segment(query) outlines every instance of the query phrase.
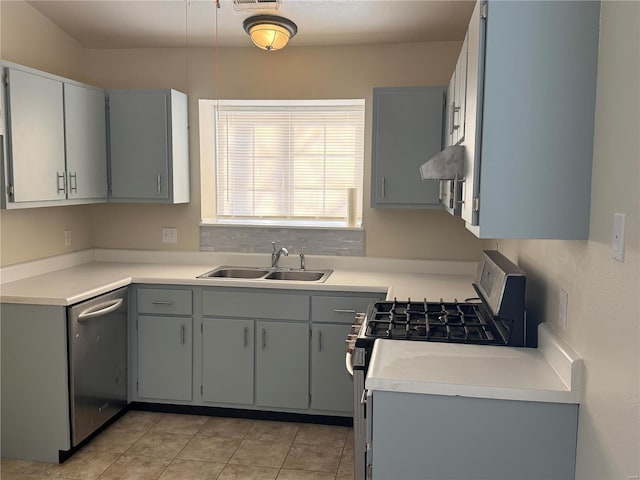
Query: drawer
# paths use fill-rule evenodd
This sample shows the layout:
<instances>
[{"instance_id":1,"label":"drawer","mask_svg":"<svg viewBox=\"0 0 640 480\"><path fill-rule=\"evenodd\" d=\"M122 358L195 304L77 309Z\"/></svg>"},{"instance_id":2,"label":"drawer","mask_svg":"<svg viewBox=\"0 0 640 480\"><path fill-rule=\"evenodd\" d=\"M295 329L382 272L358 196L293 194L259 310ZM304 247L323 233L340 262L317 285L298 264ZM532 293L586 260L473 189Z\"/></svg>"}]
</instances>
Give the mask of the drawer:
<instances>
[{"instance_id":1,"label":"drawer","mask_svg":"<svg viewBox=\"0 0 640 480\"><path fill-rule=\"evenodd\" d=\"M167 314L192 315L192 292L188 290L158 289L151 289L139 288L137 291L137 309L138 313L156 314Z\"/></svg>"},{"instance_id":2,"label":"drawer","mask_svg":"<svg viewBox=\"0 0 640 480\"><path fill-rule=\"evenodd\" d=\"M377 297L373 296L367 297L329 296L312 296L311 318L313 322L334 323L353 323L355 314L361 312L366 312L368 305L372 302L380 301L381 297Z\"/></svg>"},{"instance_id":3,"label":"drawer","mask_svg":"<svg viewBox=\"0 0 640 480\"><path fill-rule=\"evenodd\" d=\"M309 321L309 297L305 295L270 293L237 292L223 291L204 291L203 295L202 304L203 315L210 316L294 320L300 320Z\"/></svg>"}]
</instances>

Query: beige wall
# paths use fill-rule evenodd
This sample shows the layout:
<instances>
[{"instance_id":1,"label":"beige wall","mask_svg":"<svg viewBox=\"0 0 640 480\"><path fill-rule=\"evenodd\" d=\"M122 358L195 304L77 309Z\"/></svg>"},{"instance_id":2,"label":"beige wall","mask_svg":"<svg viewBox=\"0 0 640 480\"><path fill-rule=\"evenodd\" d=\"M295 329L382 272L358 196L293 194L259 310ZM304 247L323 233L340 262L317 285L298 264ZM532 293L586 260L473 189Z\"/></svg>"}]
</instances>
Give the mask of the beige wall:
<instances>
[{"instance_id":1,"label":"beige wall","mask_svg":"<svg viewBox=\"0 0 640 480\"><path fill-rule=\"evenodd\" d=\"M91 230L91 209L87 206L74 206L24 210L0 211L0 263L4 265L89 248L93 245ZM83 80L82 67L82 57L85 49L41 15L23 0L1 0L0 5L0 58L71 78ZM64 229L72 229L72 247L64 247Z\"/></svg>"},{"instance_id":2,"label":"beige wall","mask_svg":"<svg viewBox=\"0 0 640 480\"><path fill-rule=\"evenodd\" d=\"M197 99L217 97L214 49L165 49L85 50L64 34L25 2L2 0L2 58L107 88L175 88L188 93L190 102L191 199L190 205L102 205L2 212L2 256L0 260L3 265L65 252L62 230L73 228L73 250L90 247L195 250L199 249L200 177ZM372 88L376 86L435 85L447 83L460 46L458 41L428 44L379 45L333 48L290 48L270 55L253 47L220 49L219 98L365 98L367 102L365 144L364 226L367 232L367 255L402 258L452 259L476 259L484 244L466 230L462 222L441 211L373 210L369 208L371 121ZM161 244L160 228L167 226L178 227L178 243L174 246Z\"/></svg>"},{"instance_id":3,"label":"beige wall","mask_svg":"<svg viewBox=\"0 0 640 480\"><path fill-rule=\"evenodd\" d=\"M528 314L538 320L546 320L558 327L558 290L564 289L569 295L567 330L563 335L584 358L586 367L586 390L579 414L577 478L598 480L623 479L640 474L640 211L639 185L640 179L640 2L602 2L601 37L599 55L596 125L593 172L590 239L583 242L557 241L501 241L499 247L528 273ZM626 213L626 257L623 263L613 260L611 253L613 212Z\"/></svg>"},{"instance_id":4,"label":"beige wall","mask_svg":"<svg viewBox=\"0 0 640 480\"><path fill-rule=\"evenodd\" d=\"M382 45L332 48L288 48L280 52L268 54L255 48L220 48L219 75L220 99L275 98L366 98L364 224L367 234L367 256L409 258L476 259L484 243L478 240L464 228L463 223L441 211L375 210L368 208L369 201L372 88L376 86L429 85L446 84L459 49L458 41L429 44ZM215 53L213 49L143 49L139 50L102 50L89 52L86 73L92 82L108 88L143 87L161 88L172 87L188 92L190 99L192 203L188 206L95 206L93 231L96 247L166 249L160 242L160 227L165 226L178 226L178 244L171 248L197 251L199 238L197 223L200 218L200 180L197 99L202 98L216 98Z\"/></svg>"}]
</instances>

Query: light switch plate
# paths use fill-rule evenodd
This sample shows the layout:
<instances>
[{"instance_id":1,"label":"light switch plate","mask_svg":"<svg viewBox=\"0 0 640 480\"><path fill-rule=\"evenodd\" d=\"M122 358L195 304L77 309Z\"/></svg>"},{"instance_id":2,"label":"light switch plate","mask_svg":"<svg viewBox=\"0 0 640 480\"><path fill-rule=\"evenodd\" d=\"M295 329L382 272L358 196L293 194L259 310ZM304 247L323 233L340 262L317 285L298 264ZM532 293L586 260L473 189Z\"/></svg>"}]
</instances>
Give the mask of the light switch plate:
<instances>
[{"instance_id":1,"label":"light switch plate","mask_svg":"<svg viewBox=\"0 0 640 480\"><path fill-rule=\"evenodd\" d=\"M625 261L624 260L624 232L625 226L626 214L622 213L614 213L613 232L612 246L612 250L613 258L621 262Z\"/></svg>"},{"instance_id":2,"label":"light switch plate","mask_svg":"<svg viewBox=\"0 0 640 480\"><path fill-rule=\"evenodd\" d=\"M173 227L163 227L162 230L162 243L167 244L176 244L177 242L177 228Z\"/></svg>"}]
</instances>

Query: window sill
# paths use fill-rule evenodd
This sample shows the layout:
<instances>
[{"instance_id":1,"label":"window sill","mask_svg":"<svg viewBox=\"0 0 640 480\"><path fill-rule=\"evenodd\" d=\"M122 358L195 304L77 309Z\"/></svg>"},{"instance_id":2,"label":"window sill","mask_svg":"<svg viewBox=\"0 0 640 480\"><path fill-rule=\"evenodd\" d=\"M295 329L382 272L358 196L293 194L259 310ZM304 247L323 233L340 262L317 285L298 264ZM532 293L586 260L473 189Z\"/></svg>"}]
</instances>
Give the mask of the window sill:
<instances>
[{"instance_id":1,"label":"window sill","mask_svg":"<svg viewBox=\"0 0 640 480\"><path fill-rule=\"evenodd\" d=\"M229 220L202 219L199 226L220 227L258 228L275 229L301 229L318 230L316 229L342 231L349 230L360 231L364 230L361 224L354 226L348 226L343 222L333 222L329 221L323 222L314 222L314 224L310 224L306 222L298 221L289 221L276 224L270 221L258 221L252 222Z\"/></svg>"}]
</instances>

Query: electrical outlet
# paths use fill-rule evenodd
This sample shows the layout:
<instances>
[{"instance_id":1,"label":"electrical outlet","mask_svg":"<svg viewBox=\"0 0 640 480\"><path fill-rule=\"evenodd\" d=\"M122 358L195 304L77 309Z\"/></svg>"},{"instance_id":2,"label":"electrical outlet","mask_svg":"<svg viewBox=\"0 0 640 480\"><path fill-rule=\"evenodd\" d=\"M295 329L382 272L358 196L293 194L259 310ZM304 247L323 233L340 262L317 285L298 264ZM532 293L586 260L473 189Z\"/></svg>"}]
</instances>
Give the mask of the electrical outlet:
<instances>
[{"instance_id":1,"label":"electrical outlet","mask_svg":"<svg viewBox=\"0 0 640 480\"><path fill-rule=\"evenodd\" d=\"M565 332L567 327L568 302L568 293L561 288L559 294L558 321L561 331Z\"/></svg>"},{"instance_id":2,"label":"electrical outlet","mask_svg":"<svg viewBox=\"0 0 640 480\"><path fill-rule=\"evenodd\" d=\"M71 246L72 242L71 235L71 231L70 229L66 229L65 231L64 229L64 242L65 246Z\"/></svg>"},{"instance_id":3,"label":"electrical outlet","mask_svg":"<svg viewBox=\"0 0 640 480\"><path fill-rule=\"evenodd\" d=\"M167 244L176 244L177 242L177 228L173 227L163 227L162 230L162 243Z\"/></svg>"},{"instance_id":4,"label":"electrical outlet","mask_svg":"<svg viewBox=\"0 0 640 480\"><path fill-rule=\"evenodd\" d=\"M624 230L625 226L626 214L622 213L614 213L613 232L612 248L613 258L621 262L625 261L624 260Z\"/></svg>"}]
</instances>

